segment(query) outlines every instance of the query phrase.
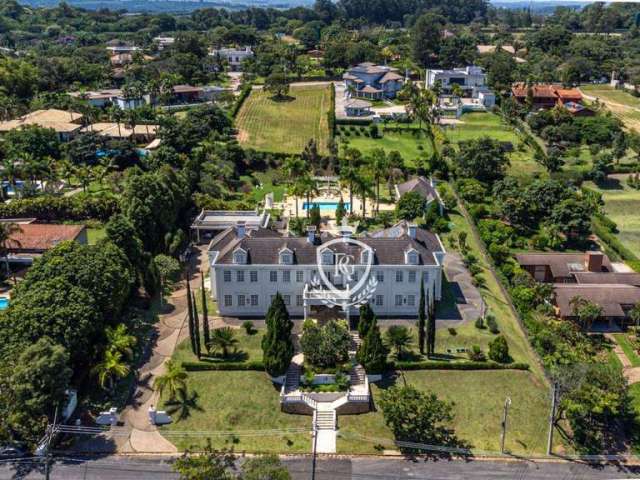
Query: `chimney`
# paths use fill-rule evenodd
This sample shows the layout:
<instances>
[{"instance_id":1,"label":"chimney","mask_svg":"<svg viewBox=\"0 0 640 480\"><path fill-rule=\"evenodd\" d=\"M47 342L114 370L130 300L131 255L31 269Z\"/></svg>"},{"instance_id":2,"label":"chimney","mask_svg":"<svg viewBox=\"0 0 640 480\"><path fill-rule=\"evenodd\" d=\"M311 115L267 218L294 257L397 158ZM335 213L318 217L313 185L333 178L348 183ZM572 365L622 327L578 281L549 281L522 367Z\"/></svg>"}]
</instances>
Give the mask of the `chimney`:
<instances>
[{"instance_id":1,"label":"chimney","mask_svg":"<svg viewBox=\"0 0 640 480\"><path fill-rule=\"evenodd\" d=\"M340 228L339 233L342 238L351 238L353 234L353 230L350 226L346 225L342 225Z\"/></svg>"},{"instance_id":2,"label":"chimney","mask_svg":"<svg viewBox=\"0 0 640 480\"><path fill-rule=\"evenodd\" d=\"M315 225L309 225L307 228L307 241L311 244L315 244L316 236L316 231L317 229Z\"/></svg>"},{"instance_id":3,"label":"chimney","mask_svg":"<svg viewBox=\"0 0 640 480\"><path fill-rule=\"evenodd\" d=\"M604 257L604 253L597 251L590 251L585 253L585 266L589 272L602 272L603 263Z\"/></svg>"},{"instance_id":4,"label":"chimney","mask_svg":"<svg viewBox=\"0 0 640 480\"><path fill-rule=\"evenodd\" d=\"M245 237L246 231L246 222L244 221L237 221L236 224L236 234L237 238L241 239Z\"/></svg>"},{"instance_id":5,"label":"chimney","mask_svg":"<svg viewBox=\"0 0 640 480\"><path fill-rule=\"evenodd\" d=\"M417 225L415 224L408 224L407 227L407 233L410 238L415 239L416 237L417 229Z\"/></svg>"}]
</instances>

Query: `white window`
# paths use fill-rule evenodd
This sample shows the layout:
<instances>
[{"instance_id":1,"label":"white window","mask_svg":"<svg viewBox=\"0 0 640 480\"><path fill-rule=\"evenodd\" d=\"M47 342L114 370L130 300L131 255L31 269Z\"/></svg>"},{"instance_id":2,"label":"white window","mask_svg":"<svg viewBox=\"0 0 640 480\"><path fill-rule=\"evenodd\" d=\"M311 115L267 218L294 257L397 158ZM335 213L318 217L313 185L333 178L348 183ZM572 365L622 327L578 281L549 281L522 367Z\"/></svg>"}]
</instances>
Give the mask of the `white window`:
<instances>
[{"instance_id":1,"label":"white window","mask_svg":"<svg viewBox=\"0 0 640 480\"><path fill-rule=\"evenodd\" d=\"M369 261L369 257L370 251L367 249L366 249L362 251L361 256L361 263L366 265Z\"/></svg>"},{"instance_id":2,"label":"white window","mask_svg":"<svg viewBox=\"0 0 640 480\"><path fill-rule=\"evenodd\" d=\"M296 282L301 283L304 281L304 272L302 271L297 271L296 274Z\"/></svg>"},{"instance_id":3,"label":"white window","mask_svg":"<svg viewBox=\"0 0 640 480\"><path fill-rule=\"evenodd\" d=\"M284 302L286 306L290 306L291 302L291 296L289 295L284 295L283 298Z\"/></svg>"},{"instance_id":4,"label":"white window","mask_svg":"<svg viewBox=\"0 0 640 480\"><path fill-rule=\"evenodd\" d=\"M250 282L252 283L256 283L258 280L258 272L256 271L250 271Z\"/></svg>"},{"instance_id":5,"label":"white window","mask_svg":"<svg viewBox=\"0 0 640 480\"><path fill-rule=\"evenodd\" d=\"M412 265L416 265L419 263L418 260L418 253L414 250L410 250L410 251L406 253L406 263Z\"/></svg>"},{"instance_id":6,"label":"white window","mask_svg":"<svg viewBox=\"0 0 640 480\"><path fill-rule=\"evenodd\" d=\"M395 306L401 306L402 304L402 295L395 295Z\"/></svg>"},{"instance_id":7,"label":"white window","mask_svg":"<svg viewBox=\"0 0 640 480\"><path fill-rule=\"evenodd\" d=\"M292 253L289 249L285 249L280 252L280 263L283 264L288 265L293 263L293 257Z\"/></svg>"},{"instance_id":8,"label":"white window","mask_svg":"<svg viewBox=\"0 0 640 480\"><path fill-rule=\"evenodd\" d=\"M303 296L301 295L296 295L296 305L299 306L303 306Z\"/></svg>"},{"instance_id":9,"label":"white window","mask_svg":"<svg viewBox=\"0 0 640 480\"><path fill-rule=\"evenodd\" d=\"M243 249L239 249L234 252L233 257L233 263L236 264L245 264L246 262L246 253Z\"/></svg>"},{"instance_id":10,"label":"white window","mask_svg":"<svg viewBox=\"0 0 640 480\"><path fill-rule=\"evenodd\" d=\"M270 271L270 281L273 282L277 282L277 271Z\"/></svg>"},{"instance_id":11,"label":"white window","mask_svg":"<svg viewBox=\"0 0 640 480\"><path fill-rule=\"evenodd\" d=\"M396 272L396 282L399 283L403 282L403 271L399 270L397 271Z\"/></svg>"},{"instance_id":12,"label":"white window","mask_svg":"<svg viewBox=\"0 0 640 480\"><path fill-rule=\"evenodd\" d=\"M240 307L244 307L245 305L245 295L238 295L237 298L238 302L238 306Z\"/></svg>"},{"instance_id":13,"label":"white window","mask_svg":"<svg viewBox=\"0 0 640 480\"><path fill-rule=\"evenodd\" d=\"M231 307L232 305L232 295L225 295L224 298L224 303L225 307Z\"/></svg>"},{"instance_id":14,"label":"white window","mask_svg":"<svg viewBox=\"0 0 640 480\"><path fill-rule=\"evenodd\" d=\"M252 295L251 296L251 306L257 306L258 304L258 295L254 294Z\"/></svg>"},{"instance_id":15,"label":"white window","mask_svg":"<svg viewBox=\"0 0 640 480\"><path fill-rule=\"evenodd\" d=\"M328 265L333 264L333 252L327 249L328 250L323 251L321 255L322 264L324 265Z\"/></svg>"},{"instance_id":16,"label":"white window","mask_svg":"<svg viewBox=\"0 0 640 480\"><path fill-rule=\"evenodd\" d=\"M408 282L411 283L415 283L416 281L416 271L409 271L408 274Z\"/></svg>"},{"instance_id":17,"label":"white window","mask_svg":"<svg viewBox=\"0 0 640 480\"><path fill-rule=\"evenodd\" d=\"M224 282L231 282L231 271L229 270L225 270L223 274L224 278Z\"/></svg>"},{"instance_id":18,"label":"white window","mask_svg":"<svg viewBox=\"0 0 640 480\"><path fill-rule=\"evenodd\" d=\"M379 283L383 283L384 281L384 272L379 270L377 271L376 272L376 279Z\"/></svg>"},{"instance_id":19,"label":"white window","mask_svg":"<svg viewBox=\"0 0 640 480\"><path fill-rule=\"evenodd\" d=\"M408 307L409 306L414 307L415 305L415 295L408 295L407 300Z\"/></svg>"},{"instance_id":20,"label":"white window","mask_svg":"<svg viewBox=\"0 0 640 480\"><path fill-rule=\"evenodd\" d=\"M270 301L272 304L274 300L276 295L270 295Z\"/></svg>"},{"instance_id":21,"label":"white window","mask_svg":"<svg viewBox=\"0 0 640 480\"><path fill-rule=\"evenodd\" d=\"M291 279L291 272L287 270L286 270L282 272L282 281L286 283L289 283Z\"/></svg>"},{"instance_id":22,"label":"white window","mask_svg":"<svg viewBox=\"0 0 640 480\"><path fill-rule=\"evenodd\" d=\"M375 300L375 305L378 306L383 306L383 299L384 299L383 295L376 295Z\"/></svg>"},{"instance_id":23,"label":"white window","mask_svg":"<svg viewBox=\"0 0 640 480\"><path fill-rule=\"evenodd\" d=\"M237 272L237 282L244 282L244 271L240 270L238 271Z\"/></svg>"}]
</instances>

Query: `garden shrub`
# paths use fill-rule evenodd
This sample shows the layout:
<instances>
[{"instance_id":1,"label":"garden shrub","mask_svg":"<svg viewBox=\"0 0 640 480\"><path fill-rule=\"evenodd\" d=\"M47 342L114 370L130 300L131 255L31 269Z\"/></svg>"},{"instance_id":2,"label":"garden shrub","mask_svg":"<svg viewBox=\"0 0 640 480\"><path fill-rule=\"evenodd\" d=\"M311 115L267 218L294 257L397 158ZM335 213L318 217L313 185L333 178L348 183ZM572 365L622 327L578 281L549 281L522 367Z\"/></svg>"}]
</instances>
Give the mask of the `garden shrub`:
<instances>
[{"instance_id":1,"label":"garden shrub","mask_svg":"<svg viewBox=\"0 0 640 480\"><path fill-rule=\"evenodd\" d=\"M486 319L487 327L488 327L490 332L494 334L498 334L499 330L495 316L491 315L487 315Z\"/></svg>"},{"instance_id":2,"label":"garden shrub","mask_svg":"<svg viewBox=\"0 0 640 480\"><path fill-rule=\"evenodd\" d=\"M418 362L406 361L396 361L393 366L399 369L408 371L411 370L501 370L505 369L522 370L529 370L529 365L525 363L511 363L503 364L492 361L477 362L471 361L458 361L454 362L444 361L422 361Z\"/></svg>"},{"instance_id":3,"label":"garden shrub","mask_svg":"<svg viewBox=\"0 0 640 480\"><path fill-rule=\"evenodd\" d=\"M480 316L476 319L475 323L475 327L479 329L484 329L485 327L484 322L482 316Z\"/></svg>"},{"instance_id":4,"label":"garden shrub","mask_svg":"<svg viewBox=\"0 0 640 480\"><path fill-rule=\"evenodd\" d=\"M457 330L455 328L451 327L447 329L449 330L448 331L451 336L453 336L457 335Z\"/></svg>"},{"instance_id":5,"label":"garden shrub","mask_svg":"<svg viewBox=\"0 0 640 480\"><path fill-rule=\"evenodd\" d=\"M249 320L245 320L242 324L242 326L244 329L247 335L253 335L256 331L253 322Z\"/></svg>"},{"instance_id":6,"label":"garden shrub","mask_svg":"<svg viewBox=\"0 0 640 480\"><path fill-rule=\"evenodd\" d=\"M265 371L265 364L261 361L237 362L210 362L186 361L182 363L182 367L188 371L236 371L234 370L243 371Z\"/></svg>"},{"instance_id":7,"label":"garden shrub","mask_svg":"<svg viewBox=\"0 0 640 480\"><path fill-rule=\"evenodd\" d=\"M312 365L316 365L320 367L330 367L345 362L348 358L348 351L351 340L348 329L344 322L331 321L321 327L309 320L304 322L302 336L300 342L306 361Z\"/></svg>"},{"instance_id":8,"label":"garden shrub","mask_svg":"<svg viewBox=\"0 0 640 480\"><path fill-rule=\"evenodd\" d=\"M478 345L472 345L471 349L468 352L468 354L469 360L478 362L482 362L486 360L485 354L484 353Z\"/></svg>"},{"instance_id":9,"label":"garden shrub","mask_svg":"<svg viewBox=\"0 0 640 480\"><path fill-rule=\"evenodd\" d=\"M508 345L506 340L503 336L499 336L492 340L489 344L489 352L488 357L492 360L499 363L510 363L512 360L509 354L509 350Z\"/></svg>"}]
</instances>

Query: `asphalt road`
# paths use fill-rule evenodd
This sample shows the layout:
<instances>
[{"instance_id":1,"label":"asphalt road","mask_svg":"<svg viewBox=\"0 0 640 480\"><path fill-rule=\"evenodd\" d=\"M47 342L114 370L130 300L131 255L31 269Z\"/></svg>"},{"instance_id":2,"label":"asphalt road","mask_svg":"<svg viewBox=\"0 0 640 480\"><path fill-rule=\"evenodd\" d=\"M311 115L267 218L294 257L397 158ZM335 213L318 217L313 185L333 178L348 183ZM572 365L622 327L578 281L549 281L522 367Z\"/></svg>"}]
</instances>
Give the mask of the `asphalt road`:
<instances>
[{"instance_id":1,"label":"asphalt road","mask_svg":"<svg viewBox=\"0 0 640 480\"><path fill-rule=\"evenodd\" d=\"M315 480L345 479L350 480L378 479L455 480L469 479L492 480L575 480L640 478L640 467L630 468L613 466L597 467L574 463L549 463L525 461L501 462L445 460L432 461L373 458L318 460ZM56 462L51 469L51 480L117 480L177 479L170 466L170 459L158 458L148 459L110 456L102 458L76 461ZM20 464L0 464L0 479L44 479L44 471L42 466L29 461L25 461ZM295 480L311 479L311 459L307 457L284 460Z\"/></svg>"}]
</instances>

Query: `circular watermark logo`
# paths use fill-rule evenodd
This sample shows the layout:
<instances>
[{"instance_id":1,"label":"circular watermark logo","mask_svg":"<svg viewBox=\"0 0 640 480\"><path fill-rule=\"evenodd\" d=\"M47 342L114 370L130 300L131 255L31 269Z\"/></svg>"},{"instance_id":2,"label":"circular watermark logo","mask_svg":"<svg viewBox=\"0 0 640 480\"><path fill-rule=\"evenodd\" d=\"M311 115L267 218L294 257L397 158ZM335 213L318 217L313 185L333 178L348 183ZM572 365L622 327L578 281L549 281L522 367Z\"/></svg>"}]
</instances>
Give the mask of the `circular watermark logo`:
<instances>
[{"instance_id":1,"label":"circular watermark logo","mask_svg":"<svg viewBox=\"0 0 640 480\"><path fill-rule=\"evenodd\" d=\"M348 237L343 237L328 241L316 250L316 258L318 277L312 279L310 293L327 305L346 307L364 304L373 296L378 284L377 280L371 273L374 256L373 249L362 241Z\"/></svg>"}]
</instances>

